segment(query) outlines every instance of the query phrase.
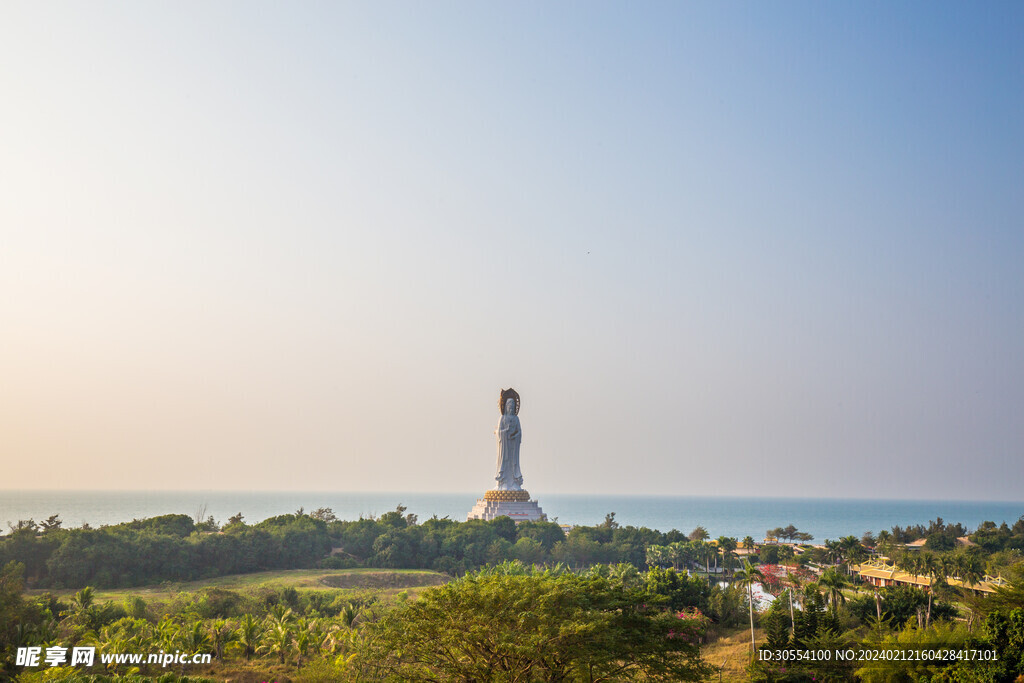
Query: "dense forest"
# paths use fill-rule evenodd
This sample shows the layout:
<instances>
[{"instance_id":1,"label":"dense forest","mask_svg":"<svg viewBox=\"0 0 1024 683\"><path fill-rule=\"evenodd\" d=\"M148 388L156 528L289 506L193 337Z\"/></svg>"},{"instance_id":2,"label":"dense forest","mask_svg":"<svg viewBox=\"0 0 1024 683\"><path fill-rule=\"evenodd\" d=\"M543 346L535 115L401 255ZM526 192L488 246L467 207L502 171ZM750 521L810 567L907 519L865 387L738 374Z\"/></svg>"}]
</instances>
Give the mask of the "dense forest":
<instances>
[{"instance_id":1,"label":"dense forest","mask_svg":"<svg viewBox=\"0 0 1024 683\"><path fill-rule=\"evenodd\" d=\"M420 523L401 506L377 518L341 522L328 509L277 516L248 526L238 514L221 528L212 518L198 523L187 515L169 515L97 528L64 529L56 516L39 525L31 520L21 522L0 540L0 566L14 560L25 565L28 585L39 588L126 587L170 581L183 581L273 569L374 567L435 569L455 576L491 564L517 559L525 563L562 562L574 566L621 561L643 566L648 546L687 539L681 532L662 533L645 528L619 527L611 514L602 526L575 528L567 536L557 523L529 522L517 524L508 518L463 522L432 518Z\"/></svg>"},{"instance_id":2,"label":"dense forest","mask_svg":"<svg viewBox=\"0 0 1024 683\"><path fill-rule=\"evenodd\" d=\"M701 526L688 534L619 525L611 512L601 525L573 527L567 534L554 522L514 522L508 518L462 522L434 517L421 522L400 506L382 516L342 522L328 508L273 517L249 526L240 513L221 526L212 518L199 521L180 513L96 528L63 528L57 515L37 524L32 520L19 521L0 541L0 566L12 561L24 564L27 584L32 588L129 587L171 581L178 582L275 569L376 567L433 569L453 576L514 559L528 565L563 563L571 567L628 563L640 568L650 565L727 569L737 564L737 547L754 548L754 539L711 538ZM760 562L770 564L794 560L804 564L828 564L859 561L867 556L869 547L891 555L899 543L926 537L925 550L950 553L967 530L938 519L926 526L908 527L823 542L820 547L809 547L795 559L792 545L780 544L759 545ZM1011 526L985 522L969 538L976 544L969 554L974 557L984 555L991 569L1013 565L1024 548L1024 518ZM768 535L809 540L808 536L791 527L768 530Z\"/></svg>"},{"instance_id":3,"label":"dense forest","mask_svg":"<svg viewBox=\"0 0 1024 683\"><path fill-rule=\"evenodd\" d=\"M700 526L687 534L621 526L610 513L602 524L570 529L546 522L419 520L400 506L381 517L342 522L328 509L277 516L249 526L239 513L222 526L214 520L171 515L97 528L64 529L58 517L18 522L0 541L0 667L27 683L54 680L47 671L14 666L12 656L17 648L85 644L103 652L167 650L214 653L213 665L172 673L144 668L136 673L169 681L271 673L277 681L475 681L696 680L715 674L710 655L720 643L744 634L742 680L784 681L839 680L1015 681L1024 671L1024 518L1011 525L986 522L973 531L943 521L807 545L808 535L791 526L767 530L768 537L805 542L756 544L753 539L713 538ZM165 584L261 571L299 568L322 569L325 573L431 568L447 586L419 586L415 595L392 591L281 587L270 584L232 590L210 586L158 601L132 594L100 603L93 589ZM910 652L941 648L994 653L986 661L765 661L749 653L821 650L860 652L874 647ZM853 566L878 553L915 575L933 577L932 591L913 586L877 588L861 582ZM994 594L977 591L977 581L998 573L1006 579ZM755 607L753 586L762 585L775 599ZM111 666L111 680L137 680L127 667ZM71 595L25 590L81 589ZM910 551L905 544L926 538L919 550Z\"/></svg>"}]
</instances>

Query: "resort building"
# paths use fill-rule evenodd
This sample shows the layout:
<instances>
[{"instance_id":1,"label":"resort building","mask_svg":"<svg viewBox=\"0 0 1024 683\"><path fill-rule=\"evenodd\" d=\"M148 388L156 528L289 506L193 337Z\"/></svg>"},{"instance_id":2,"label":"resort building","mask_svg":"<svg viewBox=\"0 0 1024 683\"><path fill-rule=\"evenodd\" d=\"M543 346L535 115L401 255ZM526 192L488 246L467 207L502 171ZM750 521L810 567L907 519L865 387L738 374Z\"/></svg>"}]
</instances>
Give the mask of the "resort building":
<instances>
[{"instance_id":1,"label":"resort building","mask_svg":"<svg viewBox=\"0 0 1024 683\"><path fill-rule=\"evenodd\" d=\"M916 586L928 590L934 581L932 575L916 575L897 568L895 564L887 562L887 558L879 557L860 564L853 568L865 582L877 587L884 587L904 585L909 586ZM1004 578L986 575L977 583L965 587L974 590L989 593L994 593L996 588L1007 584ZM951 586L965 586L964 582L954 577L948 577L945 582Z\"/></svg>"}]
</instances>

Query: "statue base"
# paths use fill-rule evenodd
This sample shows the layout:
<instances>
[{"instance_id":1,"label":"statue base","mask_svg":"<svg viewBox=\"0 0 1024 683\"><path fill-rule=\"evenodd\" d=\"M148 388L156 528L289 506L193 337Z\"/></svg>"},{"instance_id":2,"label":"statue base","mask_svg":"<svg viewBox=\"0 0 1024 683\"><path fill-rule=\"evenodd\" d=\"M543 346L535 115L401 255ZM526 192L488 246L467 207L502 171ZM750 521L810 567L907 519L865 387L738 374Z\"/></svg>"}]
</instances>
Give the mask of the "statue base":
<instances>
[{"instance_id":1,"label":"statue base","mask_svg":"<svg viewBox=\"0 0 1024 683\"><path fill-rule=\"evenodd\" d=\"M467 520L477 519L492 520L502 516L506 516L517 522L522 521L546 521L546 517L536 500L530 500L528 491L498 490L486 491L483 499L478 499L476 504L467 516Z\"/></svg>"}]
</instances>

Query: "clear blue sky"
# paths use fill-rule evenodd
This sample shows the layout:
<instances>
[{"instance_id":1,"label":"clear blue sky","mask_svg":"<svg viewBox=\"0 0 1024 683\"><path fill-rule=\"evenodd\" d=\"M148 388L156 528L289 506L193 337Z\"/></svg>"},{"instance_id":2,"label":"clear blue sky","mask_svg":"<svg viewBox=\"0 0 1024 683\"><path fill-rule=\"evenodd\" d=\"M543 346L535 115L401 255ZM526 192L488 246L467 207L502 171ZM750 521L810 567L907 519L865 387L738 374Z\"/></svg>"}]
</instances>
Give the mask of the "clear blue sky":
<instances>
[{"instance_id":1,"label":"clear blue sky","mask_svg":"<svg viewBox=\"0 0 1024 683\"><path fill-rule=\"evenodd\" d=\"M4 488L155 488L482 491L492 483L497 390L512 384L523 396L523 470L530 492L853 496L1023 499L1024 490L1024 7L1019 3L258 3L10 3L0 6L0 438Z\"/></svg>"}]
</instances>

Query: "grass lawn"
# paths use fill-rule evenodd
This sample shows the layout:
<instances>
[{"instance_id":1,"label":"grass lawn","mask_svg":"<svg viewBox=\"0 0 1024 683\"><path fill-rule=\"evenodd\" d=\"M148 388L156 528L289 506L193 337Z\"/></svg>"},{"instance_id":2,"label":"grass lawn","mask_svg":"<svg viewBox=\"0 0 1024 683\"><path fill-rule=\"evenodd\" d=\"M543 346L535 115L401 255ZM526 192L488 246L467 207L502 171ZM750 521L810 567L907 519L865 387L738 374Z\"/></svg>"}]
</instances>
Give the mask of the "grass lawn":
<instances>
[{"instance_id":1,"label":"grass lawn","mask_svg":"<svg viewBox=\"0 0 1024 683\"><path fill-rule=\"evenodd\" d=\"M747 670L751 657L750 629L747 627L724 633L717 639L701 648L701 655L704 660L721 671L721 681L725 682L734 681L749 681ZM764 636L762 630L758 628L754 630L756 640L760 644ZM711 681L718 681L720 674L716 673L707 680Z\"/></svg>"},{"instance_id":2,"label":"grass lawn","mask_svg":"<svg viewBox=\"0 0 1024 683\"><path fill-rule=\"evenodd\" d=\"M335 591L342 589L375 589L390 592L434 586L447 582L451 578L444 574L426 570L415 570L360 568L342 570L308 569L272 571L222 576L210 579L188 582L166 582L156 585L111 589L95 589L95 598L101 602L111 600L119 601L130 595L137 595L149 600L169 600L179 593L193 592L212 587L235 591L243 591L259 587L277 589L289 587L300 589L328 590ZM38 595L47 592L60 596L72 596L77 589L58 590L35 590L25 591L30 595Z\"/></svg>"}]
</instances>

